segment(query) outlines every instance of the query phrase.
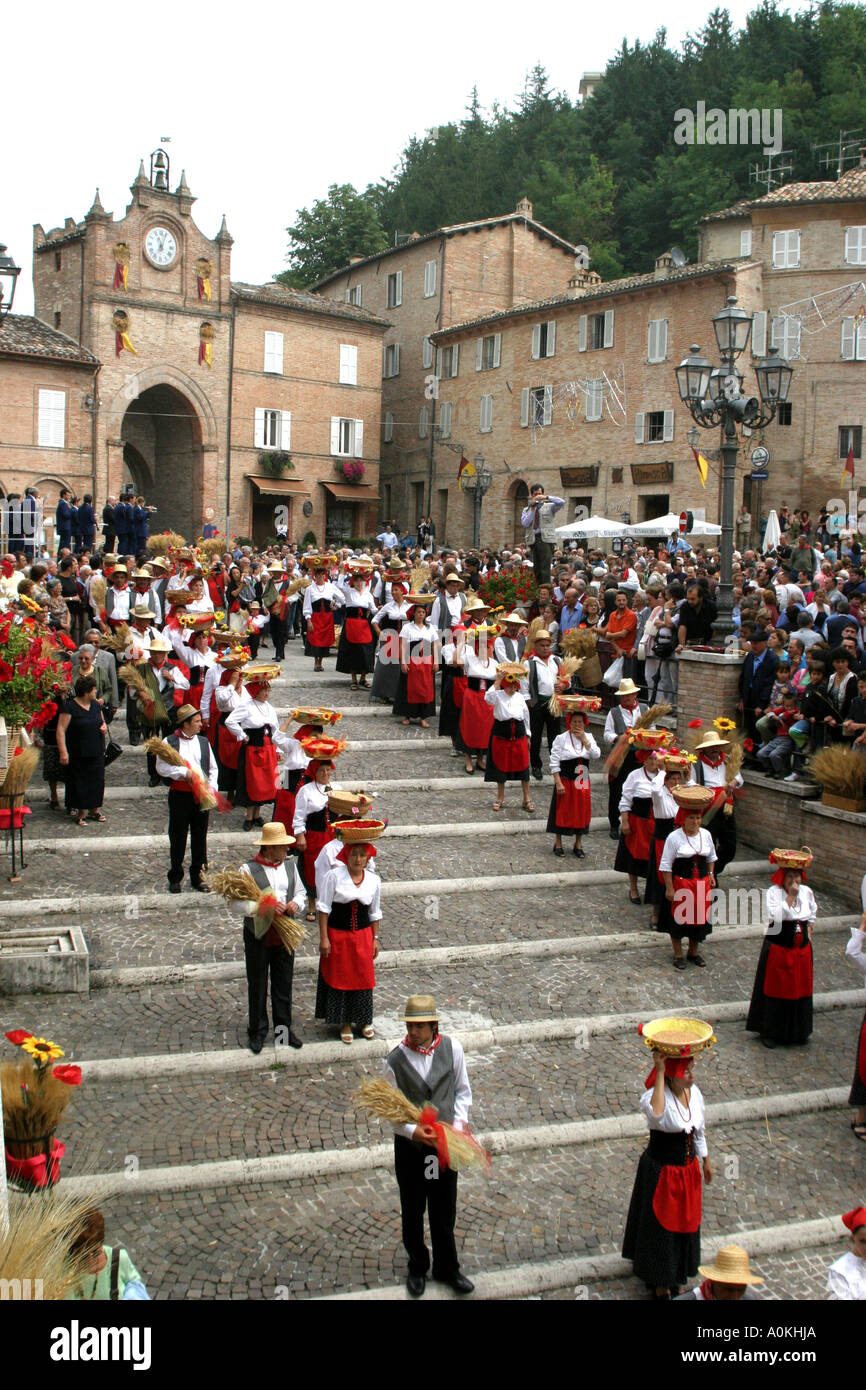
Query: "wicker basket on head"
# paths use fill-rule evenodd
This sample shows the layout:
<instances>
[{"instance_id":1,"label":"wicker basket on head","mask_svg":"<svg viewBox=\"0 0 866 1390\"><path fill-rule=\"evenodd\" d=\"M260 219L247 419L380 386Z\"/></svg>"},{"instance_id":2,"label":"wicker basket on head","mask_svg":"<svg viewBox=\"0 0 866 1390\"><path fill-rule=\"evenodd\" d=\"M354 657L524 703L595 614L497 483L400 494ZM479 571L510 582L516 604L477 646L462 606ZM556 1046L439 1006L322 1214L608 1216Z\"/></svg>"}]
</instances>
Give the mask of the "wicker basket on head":
<instances>
[{"instance_id":1,"label":"wicker basket on head","mask_svg":"<svg viewBox=\"0 0 866 1390\"><path fill-rule=\"evenodd\" d=\"M519 681L528 679L529 673L528 669L522 662L504 662L497 665L497 675Z\"/></svg>"},{"instance_id":2,"label":"wicker basket on head","mask_svg":"<svg viewBox=\"0 0 866 1390\"><path fill-rule=\"evenodd\" d=\"M602 706L601 698L594 696L570 695L563 694L558 696L558 703L564 713L585 713L598 712Z\"/></svg>"},{"instance_id":3,"label":"wicker basket on head","mask_svg":"<svg viewBox=\"0 0 866 1390\"><path fill-rule=\"evenodd\" d=\"M673 750L666 750L659 753L657 761L659 768L666 772L677 771L685 776L689 774L691 766L691 761L687 754Z\"/></svg>"},{"instance_id":4,"label":"wicker basket on head","mask_svg":"<svg viewBox=\"0 0 866 1390\"><path fill-rule=\"evenodd\" d=\"M775 848L771 851L769 858L771 863L786 869L806 870L813 861L813 855L809 847L804 846L799 850Z\"/></svg>"},{"instance_id":5,"label":"wicker basket on head","mask_svg":"<svg viewBox=\"0 0 866 1390\"><path fill-rule=\"evenodd\" d=\"M342 713L325 707L308 707L296 707L292 710L291 717L292 721L303 725L307 724L320 725L334 725L342 719Z\"/></svg>"},{"instance_id":6,"label":"wicker basket on head","mask_svg":"<svg viewBox=\"0 0 866 1390\"><path fill-rule=\"evenodd\" d=\"M713 800L713 789L703 786L690 784L675 788L672 793L675 802L681 809L687 812L695 812L701 814L709 807Z\"/></svg>"},{"instance_id":7,"label":"wicker basket on head","mask_svg":"<svg viewBox=\"0 0 866 1390\"><path fill-rule=\"evenodd\" d=\"M187 589L168 589L166 592L166 599L169 604L173 606L184 606L192 601L190 593Z\"/></svg>"},{"instance_id":8,"label":"wicker basket on head","mask_svg":"<svg viewBox=\"0 0 866 1390\"><path fill-rule=\"evenodd\" d=\"M278 664L270 663L251 663L246 666L244 673L244 683L257 682L269 682L279 677L281 673L281 668Z\"/></svg>"},{"instance_id":9,"label":"wicker basket on head","mask_svg":"<svg viewBox=\"0 0 866 1390\"><path fill-rule=\"evenodd\" d=\"M651 1050L662 1053L666 1057L688 1057L710 1048L716 1041L712 1026L704 1021L691 1018L667 1017L654 1020L642 1026L640 1030L644 1044Z\"/></svg>"},{"instance_id":10,"label":"wicker basket on head","mask_svg":"<svg viewBox=\"0 0 866 1390\"><path fill-rule=\"evenodd\" d=\"M372 805L373 797L360 790L356 791L342 789L333 791L329 790L328 797L329 814L337 820L343 817L350 817L352 812L357 808L359 814L364 817Z\"/></svg>"},{"instance_id":11,"label":"wicker basket on head","mask_svg":"<svg viewBox=\"0 0 866 1390\"><path fill-rule=\"evenodd\" d=\"M332 827L336 835L346 844L361 843L367 843L377 839L384 833L387 825L385 821L369 819L334 821Z\"/></svg>"},{"instance_id":12,"label":"wicker basket on head","mask_svg":"<svg viewBox=\"0 0 866 1390\"><path fill-rule=\"evenodd\" d=\"M673 735L669 730L652 728L630 728L627 734L628 744L642 751L660 751L673 741Z\"/></svg>"}]
</instances>

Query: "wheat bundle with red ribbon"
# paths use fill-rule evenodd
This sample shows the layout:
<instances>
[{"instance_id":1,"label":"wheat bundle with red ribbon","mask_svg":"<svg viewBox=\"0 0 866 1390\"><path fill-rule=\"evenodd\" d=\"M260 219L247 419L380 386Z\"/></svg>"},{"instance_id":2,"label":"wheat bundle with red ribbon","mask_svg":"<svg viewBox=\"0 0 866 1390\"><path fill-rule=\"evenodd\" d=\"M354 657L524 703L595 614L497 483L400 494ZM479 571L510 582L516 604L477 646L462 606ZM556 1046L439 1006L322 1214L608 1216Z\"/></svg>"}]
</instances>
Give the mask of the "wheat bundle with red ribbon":
<instances>
[{"instance_id":1,"label":"wheat bundle with red ribbon","mask_svg":"<svg viewBox=\"0 0 866 1390\"><path fill-rule=\"evenodd\" d=\"M101 637L100 648L116 654L124 652L129 642L131 629L127 623L121 623L110 632Z\"/></svg>"},{"instance_id":2,"label":"wheat bundle with red ribbon","mask_svg":"<svg viewBox=\"0 0 866 1390\"><path fill-rule=\"evenodd\" d=\"M437 1108L429 1104L422 1108L413 1104L402 1092L383 1079L366 1078L352 1097L355 1109L368 1111L379 1119L392 1124L412 1124L432 1127L435 1132L437 1157L441 1166L457 1171L472 1167L489 1170L491 1163L490 1156L467 1131L455 1129L452 1125L436 1120Z\"/></svg>"},{"instance_id":3,"label":"wheat bundle with red ribbon","mask_svg":"<svg viewBox=\"0 0 866 1390\"><path fill-rule=\"evenodd\" d=\"M96 575L90 579L90 602L92 606L97 612L104 609L107 590L107 584L103 575Z\"/></svg>"},{"instance_id":4,"label":"wheat bundle with red ribbon","mask_svg":"<svg viewBox=\"0 0 866 1390\"><path fill-rule=\"evenodd\" d=\"M34 773L39 761L39 749L33 746L22 749L17 749L14 755L10 757L8 766L0 788L0 797L4 798L20 796L24 793Z\"/></svg>"},{"instance_id":5,"label":"wheat bundle with red ribbon","mask_svg":"<svg viewBox=\"0 0 866 1390\"><path fill-rule=\"evenodd\" d=\"M145 752L161 759L169 765L186 769L186 778L199 810L208 811L215 809L224 813L232 808L222 795L212 789L207 777L198 768L191 766L170 744L155 736L148 739L144 744Z\"/></svg>"},{"instance_id":6,"label":"wheat bundle with red ribbon","mask_svg":"<svg viewBox=\"0 0 866 1390\"><path fill-rule=\"evenodd\" d=\"M557 673L557 681L570 684L571 679L584 663L585 658L570 655L562 659L559 665ZM548 701L548 709L553 718L561 718L568 707L563 701L567 700L567 696L555 691ZM600 708L600 700L598 702L595 708Z\"/></svg>"},{"instance_id":7,"label":"wheat bundle with red ribbon","mask_svg":"<svg viewBox=\"0 0 866 1390\"><path fill-rule=\"evenodd\" d=\"M153 709L153 695L136 666L132 664L125 664L119 668L118 675L127 687L133 691L136 697L146 709Z\"/></svg>"},{"instance_id":8,"label":"wheat bundle with red ribbon","mask_svg":"<svg viewBox=\"0 0 866 1390\"><path fill-rule=\"evenodd\" d=\"M209 881L213 890L227 902L240 901L250 901L255 905L253 915L273 927L287 951L294 952L304 939L306 933L303 925L291 916L275 914L280 905L278 899L268 890L261 890L247 871L226 869L214 874Z\"/></svg>"},{"instance_id":9,"label":"wheat bundle with red ribbon","mask_svg":"<svg viewBox=\"0 0 866 1390\"><path fill-rule=\"evenodd\" d=\"M651 729L656 721L670 714L673 708L669 703L659 702L651 706L641 715L635 721L630 730L626 730L618 739L604 764L604 771L609 780L613 780L619 772L629 747L629 732Z\"/></svg>"}]
</instances>

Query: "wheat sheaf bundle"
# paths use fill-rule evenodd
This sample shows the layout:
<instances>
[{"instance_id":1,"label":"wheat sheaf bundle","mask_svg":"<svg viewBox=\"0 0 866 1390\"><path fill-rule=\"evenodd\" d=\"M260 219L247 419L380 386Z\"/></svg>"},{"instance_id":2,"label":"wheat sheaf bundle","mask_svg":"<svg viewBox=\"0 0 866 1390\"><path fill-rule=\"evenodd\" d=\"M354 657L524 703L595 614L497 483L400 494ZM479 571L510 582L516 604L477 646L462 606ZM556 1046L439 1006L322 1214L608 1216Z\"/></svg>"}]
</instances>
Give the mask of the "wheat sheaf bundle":
<instances>
[{"instance_id":1,"label":"wheat sheaf bundle","mask_svg":"<svg viewBox=\"0 0 866 1390\"><path fill-rule=\"evenodd\" d=\"M382 1078L376 1079L365 1078L352 1098L355 1110L365 1110L390 1124L410 1124L427 1123L429 1118L437 1112L431 1106L423 1110L414 1104L399 1090ZM443 1140L449 1168L455 1171L471 1167L490 1168L490 1156L470 1136L446 1123L436 1121L436 1128Z\"/></svg>"},{"instance_id":2,"label":"wheat sheaf bundle","mask_svg":"<svg viewBox=\"0 0 866 1390\"><path fill-rule=\"evenodd\" d=\"M289 597L304 590L311 585L312 579L310 575L305 575L290 581L284 594Z\"/></svg>"},{"instance_id":3,"label":"wheat sheaf bundle","mask_svg":"<svg viewBox=\"0 0 866 1390\"><path fill-rule=\"evenodd\" d=\"M90 603L97 611L104 608L107 590L107 584L104 576L94 576L90 582Z\"/></svg>"},{"instance_id":4,"label":"wheat sheaf bundle","mask_svg":"<svg viewBox=\"0 0 866 1390\"><path fill-rule=\"evenodd\" d=\"M118 674L127 687L133 690L145 705L153 706L153 695L136 666L132 664L125 664L119 668Z\"/></svg>"},{"instance_id":5,"label":"wheat sheaf bundle","mask_svg":"<svg viewBox=\"0 0 866 1390\"><path fill-rule=\"evenodd\" d=\"M0 796L14 796L23 794L31 779L39 760L39 750L33 746L19 751L16 755L11 757L8 768L0 788Z\"/></svg>"},{"instance_id":6,"label":"wheat sheaf bundle","mask_svg":"<svg viewBox=\"0 0 866 1390\"><path fill-rule=\"evenodd\" d=\"M220 794L213 791L206 776L196 767L192 766L167 742L153 735L144 743L145 752L162 759L168 765L186 769L186 779L190 784L194 798L199 809L205 811L216 809L223 811L229 809L227 801Z\"/></svg>"},{"instance_id":7,"label":"wheat sheaf bundle","mask_svg":"<svg viewBox=\"0 0 866 1390\"><path fill-rule=\"evenodd\" d=\"M46 1301L60 1301L89 1274L89 1251L84 1251L74 1258L69 1253L71 1245L81 1231L85 1216L98 1205L99 1197L95 1178L93 1191L71 1196L55 1187L44 1190L35 1201L33 1196L10 1192L8 1223L0 1223L0 1277L11 1298L27 1298L35 1287L40 1293L32 1295ZM12 1292L18 1286L19 1293Z\"/></svg>"},{"instance_id":8,"label":"wheat sheaf bundle","mask_svg":"<svg viewBox=\"0 0 866 1390\"><path fill-rule=\"evenodd\" d=\"M649 707L644 714L640 715L633 725L633 729L648 729L653 727L658 720L672 713L673 706L668 703L660 702Z\"/></svg>"},{"instance_id":9,"label":"wheat sheaf bundle","mask_svg":"<svg viewBox=\"0 0 866 1390\"><path fill-rule=\"evenodd\" d=\"M604 770L611 780L618 774L628 750L628 734L632 731L628 730L620 736L604 764ZM649 729L653 727L656 721L671 713L673 708L669 703L659 702L649 707L646 712L639 716L631 730Z\"/></svg>"},{"instance_id":10,"label":"wheat sheaf bundle","mask_svg":"<svg viewBox=\"0 0 866 1390\"><path fill-rule=\"evenodd\" d=\"M808 765L808 774L831 795L859 800L866 796L866 761L859 752L840 745L830 745L815 753Z\"/></svg>"},{"instance_id":11,"label":"wheat sheaf bundle","mask_svg":"<svg viewBox=\"0 0 866 1390\"><path fill-rule=\"evenodd\" d=\"M410 592L415 593L426 592L429 588L431 573L430 567L427 563L413 566L410 574L411 586Z\"/></svg>"},{"instance_id":12,"label":"wheat sheaf bundle","mask_svg":"<svg viewBox=\"0 0 866 1390\"><path fill-rule=\"evenodd\" d=\"M100 644L101 649L116 653L122 653L127 647L130 636L130 628L128 624L122 622L113 631L102 636Z\"/></svg>"},{"instance_id":13,"label":"wheat sheaf bundle","mask_svg":"<svg viewBox=\"0 0 866 1390\"><path fill-rule=\"evenodd\" d=\"M570 683L572 677L577 673L584 663L585 658L569 655L562 659L558 668L557 677L558 681L564 681ZM548 709L553 718L561 718L563 711L559 694L555 691L548 701Z\"/></svg>"},{"instance_id":14,"label":"wheat sheaf bundle","mask_svg":"<svg viewBox=\"0 0 866 1390\"><path fill-rule=\"evenodd\" d=\"M261 891L249 873L244 870L225 869L214 874L210 879L210 884L214 891L228 902L237 901L252 901L256 907L253 915L270 918L270 924L277 933L283 946L290 952L294 952L304 939L306 934L303 925L291 917L273 917L269 910L274 900L269 890Z\"/></svg>"},{"instance_id":15,"label":"wheat sheaf bundle","mask_svg":"<svg viewBox=\"0 0 866 1390\"><path fill-rule=\"evenodd\" d=\"M596 653L597 643L597 634L595 630L589 628L583 629L573 628L561 639L560 648L569 656L587 659Z\"/></svg>"},{"instance_id":16,"label":"wheat sheaf bundle","mask_svg":"<svg viewBox=\"0 0 866 1390\"><path fill-rule=\"evenodd\" d=\"M539 632L545 630L544 621L540 616L530 622L527 632L526 642L523 655L526 659L534 653L535 644Z\"/></svg>"}]
</instances>

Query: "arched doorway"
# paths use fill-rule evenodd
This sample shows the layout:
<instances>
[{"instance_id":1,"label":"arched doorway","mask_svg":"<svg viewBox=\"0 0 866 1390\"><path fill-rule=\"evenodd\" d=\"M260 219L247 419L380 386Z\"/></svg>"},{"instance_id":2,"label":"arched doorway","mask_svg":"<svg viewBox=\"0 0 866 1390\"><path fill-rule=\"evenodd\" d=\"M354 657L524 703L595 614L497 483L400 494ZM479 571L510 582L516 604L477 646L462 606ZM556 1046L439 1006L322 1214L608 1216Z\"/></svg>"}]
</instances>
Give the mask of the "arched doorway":
<instances>
[{"instance_id":1,"label":"arched doorway","mask_svg":"<svg viewBox=\"0 0 866 1390\"><path fill-rule=\"evenodd\" d=\"M513 544L524 543L524 529L522 521L522 512L528 504L529 496L529 491L527 483L521 479L516 481L512 486L513 524L511 540Z\"/></svg>"},{"instance_id":2,"label":"arched doorway","mask_svg":"<svg viewBox=\"0 0 866 1390\"><path fill-rule=\"evenodd\" d=\"M202 428L197 411L188 398L173 385L159 384L146 389L130 403L124 414L121 429L123 448L123 481L158 509L151 521L152 531L174 530L191 539L199 533L202 490Z\"/></svg>"}]
</instances>

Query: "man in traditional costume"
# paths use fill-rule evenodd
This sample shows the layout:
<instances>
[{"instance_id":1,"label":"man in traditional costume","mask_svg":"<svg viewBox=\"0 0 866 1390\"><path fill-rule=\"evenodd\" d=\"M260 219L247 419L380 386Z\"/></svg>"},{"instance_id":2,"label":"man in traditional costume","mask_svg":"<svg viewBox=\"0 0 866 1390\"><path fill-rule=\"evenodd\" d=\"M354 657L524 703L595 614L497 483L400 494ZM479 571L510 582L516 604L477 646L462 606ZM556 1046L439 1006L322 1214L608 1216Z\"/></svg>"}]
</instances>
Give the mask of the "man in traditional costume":
<instances>
[{"instance_id":1,"label":"man in traditional costume","mask_svg":"<svg viewBox=\"0 0 866 1390\"><path fill-rule=\"evenodd\" d=\"M268 1033L267 995L269 974L275 1039L297 1049L302 1048L302 1039L292 1030L292 995L294 954L283 945L272 923L254 916L254 904L250 901L239 901L234 905L244 918L244 952L248 991L248 1046L255 1055L260 1053ZM299 917L303 914L307 900L295 861L285 863L289 849L295 842L282 824L269 821L262 828L255 858L243 865L241 871L250 875L260 890L273 896L278 902L277 915Z\"/></svg>"}]
</instances>

